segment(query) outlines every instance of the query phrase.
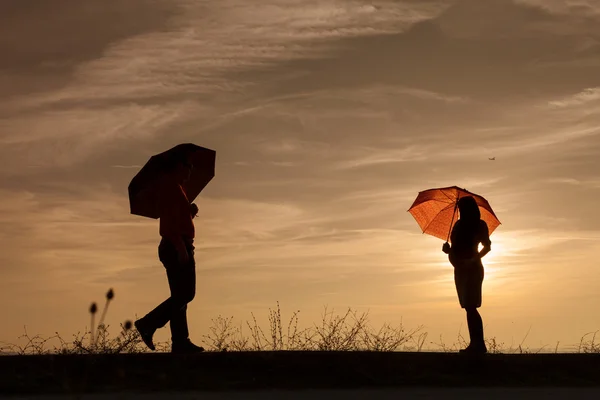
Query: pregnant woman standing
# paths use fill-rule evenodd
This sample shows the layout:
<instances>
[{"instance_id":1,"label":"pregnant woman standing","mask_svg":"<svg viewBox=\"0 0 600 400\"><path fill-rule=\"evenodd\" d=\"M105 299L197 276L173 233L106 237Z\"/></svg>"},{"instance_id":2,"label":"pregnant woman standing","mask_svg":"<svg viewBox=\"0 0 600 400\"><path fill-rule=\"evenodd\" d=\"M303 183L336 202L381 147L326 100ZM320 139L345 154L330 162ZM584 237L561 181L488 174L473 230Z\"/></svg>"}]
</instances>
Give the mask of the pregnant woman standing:
<instances>
[{"instance_id":1,"label":"pregnant woman standing","mask_svg":"<svg viewBox=\"0 0 600 400\"><path fill-rule=\"evenodd\" d=\"M484 337L482 318L478 311L482 303L482 285L484 277L484 268L481 260L491 249L488 225L481 218L479 208L474 198L469 196L460 198L457 205L460 217L454 226L451 233L451 246L446 241L441 250L449 255L449 259L454 268L454 278L459 301L461 306L466 312L470 340L470 344L459 352L483 354L487 352ZM479 243L483 246L479 252Z\"/></svg>"}]
</instances>

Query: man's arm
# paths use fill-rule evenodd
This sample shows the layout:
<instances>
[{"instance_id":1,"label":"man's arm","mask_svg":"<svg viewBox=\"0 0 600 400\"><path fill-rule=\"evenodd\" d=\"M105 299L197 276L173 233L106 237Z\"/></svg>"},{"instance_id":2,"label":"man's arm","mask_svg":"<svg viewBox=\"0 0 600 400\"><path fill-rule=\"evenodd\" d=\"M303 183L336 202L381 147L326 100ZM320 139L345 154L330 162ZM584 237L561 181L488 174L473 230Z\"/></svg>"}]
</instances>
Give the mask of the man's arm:
<instances>
[{"instance_id":1,"label":"man's arm","mask_svg":"<svg viewBox=\"0 0 600 400\"><path fill-rule=\"evenodd\" d=\"M165 213L161 215L162 223L163 223L162 236L174 245L177 250L185 250L185 243L181 234L179 230L178 224L177 213L172 211Z\"/></svg>"},{"instance_id":2,"label":"man's arm","mask_svg":"<svg viewBox=\"0 0 600 400\"><path fill-rule=\"evenodd\" d=\"M187 249L181 233L180 221L181 217L181 210L179 210L183 203L179 197L177 192L170 188L165 188L161 201L160 212L160 227L162 237L169 241L175 248L181 261L185 261L187 257Z\"/></svg>"},{"instance_id":3,"label":"man's arm","mask_svg":"<svg viewBox=\"0 0 600 400\"><path fill-rule=\"evenodd\" d=\"M192 218L195 218L197 215L199 210L198 206L194 203L193 202L190 206L190 211Z\"/></svg>"}]
</instances>

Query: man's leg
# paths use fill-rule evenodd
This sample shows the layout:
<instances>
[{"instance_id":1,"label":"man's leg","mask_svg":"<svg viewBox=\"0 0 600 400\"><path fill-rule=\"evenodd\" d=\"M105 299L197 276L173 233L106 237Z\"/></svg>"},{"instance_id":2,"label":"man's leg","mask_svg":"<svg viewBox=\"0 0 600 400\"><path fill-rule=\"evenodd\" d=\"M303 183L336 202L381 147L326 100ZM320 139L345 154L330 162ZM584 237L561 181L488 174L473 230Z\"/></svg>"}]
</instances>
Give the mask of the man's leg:
<instances>
[{"instance_id":1,"label":"man's leg","mask_svg":"<svg viewBox=\"0 0 600 400\"><path fill-rule=\"evenodd\" d=\"M173 298L173 292L171 286L171 280L168 271L178 266L177 257L175 250L169 243L162 241L159 247L159 257L167 272L167 276L171 290L171 296L142 318L135 322L135 326L144 342L151 350L155 350L152 338L155 331L160 328L164 327L171 318L175 306Z\"/></svg>"},{"instance_id":2,"label":"man's leg","mask_svg":"<svg viewBox=\"0 0 600 400\"><path fill-rule=\"evenodd\" d=\"M171 298L173 302L170 317L171 338L173 343L179 343L189 341L189 333L187 319L187 304L192 301L195 295L195 269L193 265L180 265L167 271L169 279L169 283L171 290Z\"/></svg>"},{"instance_id":3,"label":"man's leg","mask_svg":"<svg viewBox=\"0 0 600 400\"><path fill-rule=\"evenodd\" d=\"M179 265L177 269L168 270L169 280L171 287L172 298L176 306L173 310L170 321L171 332L172 336L172 352L179 353L203 352L204 348L194 345L189 339L189 334L187 318L187 304L194 299L196 290L196 279L194 253L194 249L193 245L188 245L189 262L184 265Z\"/></svg>"}]
</instances>

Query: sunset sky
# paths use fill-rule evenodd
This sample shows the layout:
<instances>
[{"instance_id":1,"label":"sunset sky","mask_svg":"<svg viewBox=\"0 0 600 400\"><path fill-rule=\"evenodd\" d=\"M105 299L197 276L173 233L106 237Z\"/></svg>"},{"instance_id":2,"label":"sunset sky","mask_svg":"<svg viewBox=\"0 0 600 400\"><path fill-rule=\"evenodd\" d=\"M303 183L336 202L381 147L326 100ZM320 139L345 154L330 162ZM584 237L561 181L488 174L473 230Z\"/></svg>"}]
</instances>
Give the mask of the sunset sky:
<instances>
[{"instance_id":1,"label":"sunset sky","mask_svg":"<svg viewBox=\"0 0 600 400\"><path fill-rule=\"evenodd\" d=\"M193 142L217 151L216 176L196 201L201 210L196 220L198 293L189 310L191 338L198 343L217 314L245 322L253 311L261 323L279 300L285 320L297 309L303 326L318 322L324 306L343 313L347 307L368 312L373 325L404 323L409 328L423 324L431 342L454 342L460 329L468 338L464 314L457 301L450 263L441 251L442 241L423 234L407 210L419 191L434 187L457 185L487 197L502 224L492 235L492 252L484 258L483 316L486 336L518 345L530 329L525 346L571 349L585 333L600 329L600 52L600 0L477 0L455 1L403 0L65 0L50 2L1 1L0 15L0 341L14 343L22 333L69 336L89 326L87 310L92 300L101 303L109 287L117 293L106 320L111 325L143 315L169 295L165 272L157 257L158 221L130 215L126 185L150 156L182 142ZM168 327L156 334L159 341L169 339Z\"/></svg>"}]
</instances>

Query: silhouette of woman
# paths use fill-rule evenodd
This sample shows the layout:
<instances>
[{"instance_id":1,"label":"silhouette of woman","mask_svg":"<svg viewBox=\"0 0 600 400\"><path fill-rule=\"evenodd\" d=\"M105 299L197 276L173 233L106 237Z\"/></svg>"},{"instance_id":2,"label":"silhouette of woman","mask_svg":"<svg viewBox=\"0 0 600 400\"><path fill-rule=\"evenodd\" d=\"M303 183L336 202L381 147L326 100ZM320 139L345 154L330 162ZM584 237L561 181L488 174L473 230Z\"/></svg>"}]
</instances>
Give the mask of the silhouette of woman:
<instances>
[{"instance_id":1,"label":"silhouette of woman","mask_svg":"<svg viewBox=\"0 0 600 400\"><path fill-rule=\"evenodd\" d=\"M477 309L482 305L482 285L484 277L484 268L481 260L491 249L491 242L489 236L489 230L486 222L481 219L479 208L474 198L469 196L458 199L458 207L460 218L453 227L451 234L451 246L446 241L441 250L449 255L449 259L454 268L454 277L456 289L461 307L466 310L470 342L468 346L459 352L474 353L486 353L487 349L485 344L482 319ZM483 246L482 251L478 250L480 242Z\"/></svg>"}]
</instances>

